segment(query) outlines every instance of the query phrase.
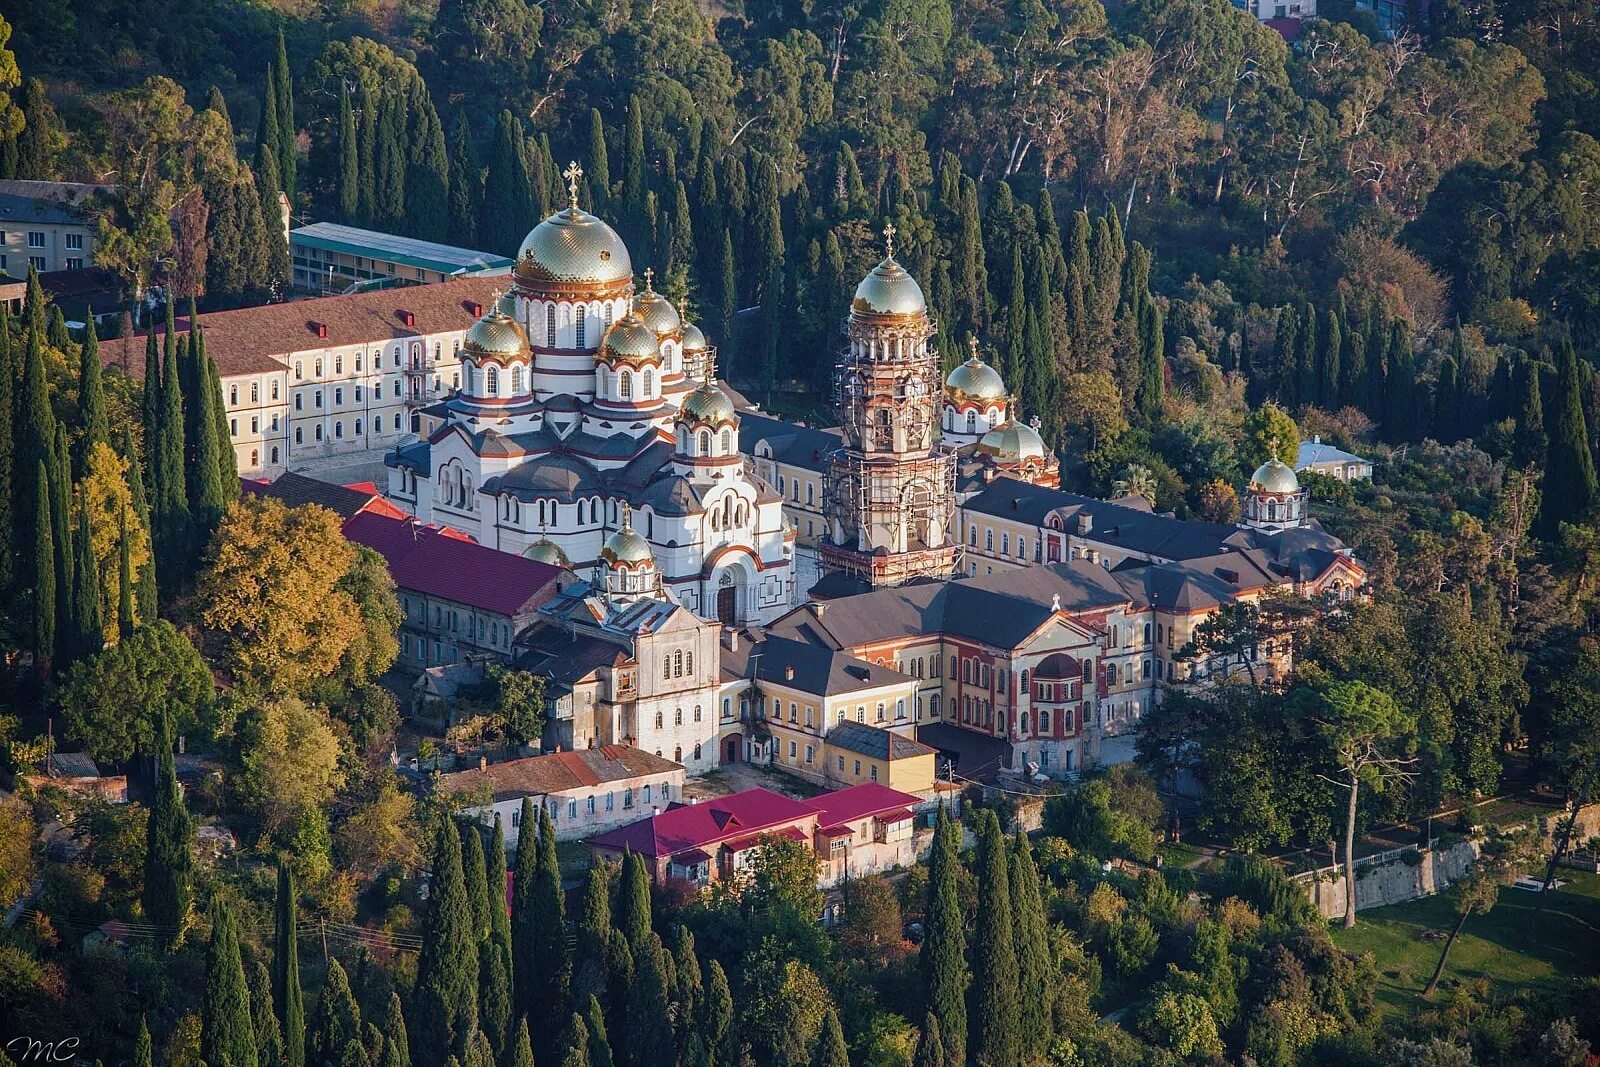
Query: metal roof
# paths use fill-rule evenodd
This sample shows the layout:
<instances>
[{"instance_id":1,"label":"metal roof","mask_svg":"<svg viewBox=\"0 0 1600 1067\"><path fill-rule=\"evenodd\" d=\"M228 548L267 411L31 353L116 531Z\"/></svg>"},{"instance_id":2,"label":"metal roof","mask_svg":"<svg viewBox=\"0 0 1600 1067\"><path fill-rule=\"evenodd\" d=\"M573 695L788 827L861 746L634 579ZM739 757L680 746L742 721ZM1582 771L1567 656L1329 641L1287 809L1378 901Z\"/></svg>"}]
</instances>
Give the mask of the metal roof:
<instances>
[{"instance_id":1,"label":"metal roof","mask_svg":"<svg viewBox=\"0 0 1600 1067\"><path fill-rule=\"evenodd\" d=\"M506 270L514 265L513 260L496 254L328 222L319 222L292 230L290 234L291 245L295 244L418 267L452 275L477 273L487 270Z\"/></svg>"}]
</instances>

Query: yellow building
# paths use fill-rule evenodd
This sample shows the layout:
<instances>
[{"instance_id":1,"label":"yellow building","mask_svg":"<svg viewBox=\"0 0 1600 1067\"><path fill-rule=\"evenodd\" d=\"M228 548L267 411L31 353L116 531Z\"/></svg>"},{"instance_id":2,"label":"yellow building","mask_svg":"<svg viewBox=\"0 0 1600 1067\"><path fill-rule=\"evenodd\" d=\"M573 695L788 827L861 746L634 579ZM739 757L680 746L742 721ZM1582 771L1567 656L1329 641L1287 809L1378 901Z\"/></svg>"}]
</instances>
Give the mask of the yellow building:
<instances>
[{"instance_id":1,"label":"yellow building","mask_svg":"<svg viewBox=\"0 0 1600 1067\"><path fill-rule=\"evenodd\" d=\"M934 788L936 774L934 749L911 738L856 722L846 721L833 726L826 735L824 749L827 760L825 775L830 782L846 785L876 782L904 792L922 795Z\"/></svg>"}]
</instances>

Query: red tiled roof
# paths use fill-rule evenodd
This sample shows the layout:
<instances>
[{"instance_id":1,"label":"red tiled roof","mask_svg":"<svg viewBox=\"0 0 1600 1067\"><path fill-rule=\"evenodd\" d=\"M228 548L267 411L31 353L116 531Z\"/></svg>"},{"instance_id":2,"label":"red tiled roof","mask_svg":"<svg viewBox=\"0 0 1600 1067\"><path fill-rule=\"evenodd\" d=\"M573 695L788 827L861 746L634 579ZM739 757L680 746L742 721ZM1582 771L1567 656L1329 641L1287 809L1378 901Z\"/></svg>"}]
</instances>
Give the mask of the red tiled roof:
<instances>
[{"instance_id":1,"label":"red tiled roof","mask_svg":"<svg viewBox=\"0 0 1600 1067\"><path fill-rule=\"evenodd\" d=\"M682 766L643 750L627 746L604 745L596 749L571 750L506 761L441 776L440 788L448 792L473 792L486 785L495 800L531 795L545 795L612 782L618 782L682 771Z\"/></svg>"},{"instance_id":2,"label":"red tiled roof","mask_svg":"<svg viewBox=\"0 0 1600 1067\"><path fill-rule=\"evenodd\" d=\"M794 826L811 815L813 809L804 803L763 788L756 787L727 796L691 805L677 806L650 817L602 834L590 839L592 845L619 851L626 849L654 858L679 854L691 849L704 849L734 837L756 837L763 833Z\"/></svg>"},{"instance_id":3,"label":"red tiled roof","mask_svg":"<svg viewBox=\"0 0 1600 1067\"><path fill-rule=\"evenodd\" d=\"M555 593L555 584L562 572L558 568L450 536L433 527L370 512L359 512L346 521L343 528L346 539L373 549L385 558L395 583L402 589L436 597L502 615L513 616L536 605Z\"/></svg>"},{"instance_id":4,"label":"red tiled roof","mask_svg":"<svg viewBox=\"0 0 1600 1067\"><path fill-rule=\"evenodd\" d=\"M206 353L216 360L221 377L284 370L287 357L294 353L465 329L476 320L469 305L487 306L505 279L475 277L439 283L295 301L199 315L206 337ZM121 366L137 379L143 379L145 336L139 333L131 338L102 341L100 351L104 364ZM180 331L188 328L187 316L180 316L175 323ZM326 329L326 337L319 337L319 326ZM405 325L408 312L415 325Z\"/></svg>"},{"instance_id":5,"label":"red tiled roof","mask_svg":"<svg viewBox=\"0 0 1600 1067\"><path fill-rule=\"evenodd\" d=\"M327 508L346 520L359 513L370 512L404 520L406 514L381 496L375 485L370 482L341 485L319 481L293 472L284 472L275 481L242 479L243 490L254 495L275 497L290 508L313 502Z\"/></svg>"},{"instance_id":6,"label":"red tiled roof","mask_svg":"<svg viewBox=\"0 0 1600 1067\"><path fill-rule=\"evenodd\" d=\"M776 830L749 835L726 843L726 847L733 852L741 852L760 845L769 838L784 838L803 843L807 840L806 835L799 828L792 826L788 826Z\"/></svg>"},{"instance_id":7,"label":"red tiled roof","mask_svg":"<svg viewBox=\"0 0 1600 1067\"><path fill-rule=\"evenodd\" d=\"M885 816L896 812L902 817L909 817L909 810L922 802L918 797L871 782L819 795L805 803L819 815L819 826L830 827L856 821L871 816Z\"/></svg>"}]
</instances>

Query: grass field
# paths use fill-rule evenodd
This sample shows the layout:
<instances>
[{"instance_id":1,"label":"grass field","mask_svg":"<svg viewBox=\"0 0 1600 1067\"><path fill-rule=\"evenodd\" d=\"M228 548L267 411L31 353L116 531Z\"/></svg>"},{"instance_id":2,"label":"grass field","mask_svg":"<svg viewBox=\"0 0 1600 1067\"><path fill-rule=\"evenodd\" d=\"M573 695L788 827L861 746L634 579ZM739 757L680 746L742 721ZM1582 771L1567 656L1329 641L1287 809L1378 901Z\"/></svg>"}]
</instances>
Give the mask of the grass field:
<instances>
[{"instance_id":1,"label":"grass field","mask_svg":"<svg viewBox=\"0 0 1600 1067\"><path fill-rule=\"evenodd\" d=\"M1600 876L1562 870L1559 877L1568 883L1548 900L1534 945L1524 946L1524 934L1537 895L1512 888L1504 889L1494 910L1471 917L1453 949L1436 1000L1442 999L1452 980L1487 979L1503 989L1536 988L1559 977L1600 975ZM1422 939L1427 930L1447 933L1456 916L1449 895L1439 895L1421 900L1362 912L1355 930L1333 929L1336 942L1348 951L1373 954L1379 973L1378 1010L1386 1015L1409 1016L1420 1007L1419 999L1445 942Z\"/></svg>"}]
</instances>

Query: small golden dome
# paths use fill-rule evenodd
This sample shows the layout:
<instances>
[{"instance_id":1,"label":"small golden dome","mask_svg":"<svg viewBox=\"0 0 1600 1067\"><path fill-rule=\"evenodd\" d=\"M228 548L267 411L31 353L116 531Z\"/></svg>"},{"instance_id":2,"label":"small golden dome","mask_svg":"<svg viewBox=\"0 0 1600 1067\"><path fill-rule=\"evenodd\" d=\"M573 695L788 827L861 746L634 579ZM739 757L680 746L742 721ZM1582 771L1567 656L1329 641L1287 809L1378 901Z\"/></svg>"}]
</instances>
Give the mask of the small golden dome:
<instances>
[{"instance_id":1,"label":"small golden dome","mask_svg":"<svg viewBox=\"0 0 1600 1067\"><path fill-rule=\"evenodd\" d=\"M913 316L926 314L927 308L925 297L918 282L890 255L879 263L858 285L851 306L853 312L871 315Z\"/></svg>"},{"instance_id":2,"label":"small golden dome","mask_svg":"<svg viewBox=\"0 0 1600 1067\"><path fill-rule=\"evenodd\" d=\"M982 400L999 400L1007 398L1008 392L1001 376L994 368L981 360L975 354L950 372L945 383L947 389L954 397Z\"/></svg>"},{"instance_id":3,"label":"small golden dome","mask_svg":"<svg viewBox=\"0 0 1600 1067\"><path fill-rule=\"evenodd\" d=\"M1044 459L1048 453L1041 435L1033 428L1013 419L988 431L977 445L977 451L1003 461L1018 462L1033 459Z\"/></svg>"},{"instance_id":4,"label":"small golden dome","mask_svg":"<svg viewBox=\"0 0 1600 1067\"><path fill-rule=\"evenodd\" d=\"M525 558L561 568L568 568L570 564L568 559L560 547L546 537L543 537L529 546L520 554Z\"/></svg>"},{"instance_id":5,"label":"small golden dome","mask_svg":"<svg viewBox=\"0 0 1600 1067\"><path fill-rule=\"evenodd\" d=\"M1255 470L1251 477L1248 491L1282 494L1292 494L1301 491L1297 477L1291 468L1273 456Z\"/></svg>"},{"instance_id":6,"label":"small golden dome","mask_svg":"<svg viewBox=\"0 0 1600 1067\"><path fill-rule=\"evenodd\" d=\"M628 312L606 331L596 358L608 362L618 361L631 363L660 362L661 357L658 337L653 330L635 312Z\"/></svg>"},{"instance_id":7,"label":"small golden dome","mask_svg":"<svg viewBox=\"0 0 1600 1067\"><path fill-rule=\"evenodd\" d=\"M600 553L602 560L609 564L623 563L630 564L653 564L653 553L647 541L631 528L631 514L625 507L622 527L607 539Z\"/></svg>"},{"instance_id":8,"label":"small golden dome","mask_svg":"<svg viewBox=\"0 0 1600 1067\"><path fill-rule=\"evenodd\" d=\"M530 359L530 346L524 331L512 318L495 307L473 324L467 331L462 342L464 354L501 359Z\"/></svg>"},{"instance_id":9,"label":"small golden dome","mask_svg":"<svg viewBox=\"0 0 1600 1067\"><path fill-rule=\"evenodd\" d=\"M610 285L631 282L633 274L629 251L619 235L604 221L572 205L544 219L524 239L518 251L514 273L519 280L533 284L548 282L572 284Z\"/></svg>"},{"instance_id":10,"label":"small golden dome","mask_svg":"<svg viewBox=\"0 0 1600 1067\"><path fill-rule=\"evenodd\" d=\"M712 426L735 423L737 417L732 401L713 381L705 381L685 398L680 410L679 421L691 424Z\"/></svg>"},{"instance_id":11,"label":"small golden dome","mask_svg":"<svg viewBox=\"0 0 1600 1067\"><path fill-rule=\"evenodd\" d=\"M636 297L633 306L633 313L646 323L660 339L678 333L682 327L682 321L678 311L667 298L653 290L652 279L653 271L646 270L646 290Z\"/></svg>"},{"instance_id":12,"label":"small golden dome","mask_svg":"<svg viewBox=\"0 0 1600 1067\"><path fill-rule=\"evenodd\" d=\"M684 327L682 337L683 351L688 352L704 352L709 350L709 343L703 332L697 325L690 323Z\"/></svg>"}]
</instances>

